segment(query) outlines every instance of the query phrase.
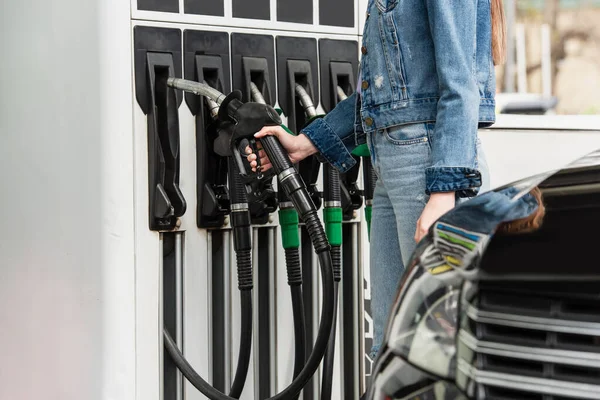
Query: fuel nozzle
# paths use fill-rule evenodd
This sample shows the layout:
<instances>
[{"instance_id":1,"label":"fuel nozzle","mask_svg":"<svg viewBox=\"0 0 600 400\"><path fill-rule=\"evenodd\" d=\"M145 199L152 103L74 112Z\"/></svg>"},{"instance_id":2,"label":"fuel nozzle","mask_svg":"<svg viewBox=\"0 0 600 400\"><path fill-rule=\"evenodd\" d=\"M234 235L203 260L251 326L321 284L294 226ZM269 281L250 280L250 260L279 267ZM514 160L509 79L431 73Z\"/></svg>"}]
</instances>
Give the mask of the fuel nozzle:
<instances>
[{"instance_id":1,"label":"fuel nozzle","mask_svg":"<svg viewBox=\"0 0 600 400\"><path fill-rule=\"evenodd\" d=\"M231 150L243 178L247 181L265 179L266 175L259 171L253 172L247 169L243 161L245 157L242 143L255 143L254 134L259 131L265 126L281 126L281 118L274 108L266 104L254 103L241 103L242 96L240 91L234 91L222 102L219 114L219 119L232 121L236 124L230 140ZM315 205L304 189L304 182L291 162L285 150L274 136L266 136L260 140L264 149L273 167L268 177L273 173L277 174L280 184L280 188L284 190L298 211L301 217L308 212L315 210Z\"/></svg>"}]
</instances>

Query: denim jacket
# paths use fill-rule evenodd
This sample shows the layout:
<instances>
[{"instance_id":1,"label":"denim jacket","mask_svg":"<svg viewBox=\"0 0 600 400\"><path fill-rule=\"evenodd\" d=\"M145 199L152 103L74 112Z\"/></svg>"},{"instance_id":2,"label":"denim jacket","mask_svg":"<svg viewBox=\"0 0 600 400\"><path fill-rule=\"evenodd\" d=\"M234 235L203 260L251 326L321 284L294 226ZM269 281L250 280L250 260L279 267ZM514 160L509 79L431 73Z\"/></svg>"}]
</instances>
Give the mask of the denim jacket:
<instances>
[{"instance_id":1,"label":"denim jacket","mask_svg":"<svg viewBox=\"0 0 600 400\"><path fill-rule=\"evenodd\" d=\"M491 13L490 0L370 0L362 40L359 91L343 101L325 117L314 122L302 131L315 145L325 160L344 173L356 163L349 153L357 146L366 142L366 133L376 133L393 126L422 122L435 122L435 128L429 139L433 163L426 171L426 193L455 191L459 197L470 197L476 194L482 182L477 163L477 129L495 123L495 75L492 53Z\"/></svg>"}]
</instances>

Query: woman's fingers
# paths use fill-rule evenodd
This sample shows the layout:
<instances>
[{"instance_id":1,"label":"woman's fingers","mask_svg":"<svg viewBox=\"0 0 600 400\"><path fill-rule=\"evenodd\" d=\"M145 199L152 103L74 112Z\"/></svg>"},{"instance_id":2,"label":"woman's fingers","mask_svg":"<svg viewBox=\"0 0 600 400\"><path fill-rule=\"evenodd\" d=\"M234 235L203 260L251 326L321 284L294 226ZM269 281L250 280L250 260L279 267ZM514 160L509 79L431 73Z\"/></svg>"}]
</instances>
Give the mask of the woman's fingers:
<instances>
[{"instance_id":1,"label":"woman's fingers","mask_svg":"<svg viewBox=\"0 0 600 400\"><path fill-rule=\"evenodd\" d=\"M283 134L288 134L279 126L267 126L262 128L259 132L254 135L256 139L269 135L275 136L279 138L279 136Z\"/></svg>"},{"instance_id":2,"label":"woman's fingers","mask_svg":"<svg viewBox=\"0 0 600 400\"><path fill-rule=\"evenodd\" d=\"M263 172L268 170L272 167L271 163L267 161L268 162L262 163L261 164L261 171L263 171ZM251 167L253 172L256 172L256 161L250 163Z\"/></svg>"},{"instance_id":3,"label":"woman's fingers","mask_svg":"<svg viewBox=\"0 0 600 400\"><path fill-rule=\"evenodd\" d=\"M257 159L257 155L251 151L253 150L249 147L249 146L245 148L245 153L246 151L248 161L251 162ZM262 163L266 161L268 162L268 158L265 151L263 150L259 150L258 155L258 157L260 157Z\"/></svg>"}]
</instances>

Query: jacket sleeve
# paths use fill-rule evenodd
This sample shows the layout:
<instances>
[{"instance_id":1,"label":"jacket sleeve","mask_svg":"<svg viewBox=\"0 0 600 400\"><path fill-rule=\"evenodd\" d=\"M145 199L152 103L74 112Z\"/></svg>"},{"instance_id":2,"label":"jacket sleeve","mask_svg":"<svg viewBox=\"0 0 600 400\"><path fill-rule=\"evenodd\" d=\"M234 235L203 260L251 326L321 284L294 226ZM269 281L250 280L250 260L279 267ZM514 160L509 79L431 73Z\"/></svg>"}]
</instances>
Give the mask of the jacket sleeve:
<instances>
[{"instance_id":1,"label":"jacket sleeve","mask_svg":"<svg viewBox=\"0 0 600 400\"><path fill-rule=\"evenodd\" d=\"M341 172L345 172L354 166L357 163L350 153L356 146L354 135L355 109L357 98L356 93L341 102L330 112L322 118L314 120L311 124L301 130L301 133L306 135L320 152L321 161L326 161Z\"/></svg>"},{"instance_id":2,"label":"jacket sleeve","mask_svg":"<svg viewBox=\"0 0 600 400\"><path fill-rule=\"evenodd\" d=\"M481 185L481 174L478 169L477 160L477 135L480 99L475 69L477 12L477 0L426 0L430 28L434 46L436 67L439 84L440 99L438 103L435 130L431 139L432 153L432 165L426 171L426 190L428 194L436 192L456 192L458 197L470 197L476 195Z\"/></svg>"}]
</instances>

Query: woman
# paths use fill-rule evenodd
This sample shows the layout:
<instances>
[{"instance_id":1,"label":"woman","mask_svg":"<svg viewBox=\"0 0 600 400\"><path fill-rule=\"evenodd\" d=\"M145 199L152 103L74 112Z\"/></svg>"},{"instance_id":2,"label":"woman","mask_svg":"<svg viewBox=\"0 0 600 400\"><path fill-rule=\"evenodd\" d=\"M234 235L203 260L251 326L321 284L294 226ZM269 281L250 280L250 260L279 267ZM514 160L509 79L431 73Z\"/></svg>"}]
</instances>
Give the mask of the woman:
<instances>
[{"instance_id":1,"label":"woman","mask_svg":"<svg viewBox=\"0 0 600 400\"><path fill-rule=\"evenodd\" d=\"M279 127L266 127L255 136L276 135L295 163L316 153L343 173L356 163L349 153L357 146L367 142L378 178L374 199L371 233L371 264L372 310L374 325L374 344L372 356L376 354L382 341L387 317L397 286L416 244L427 232L432 223L455 206L456 202L476 195L487 181L487 171L477 136L478 127L490 126L495 120L495 80L494 65L502 62L504 50L504 20L502 0L370 0L363 35L361 66L357 92L341 103L324 118L314 121L297 136L290 136ZM262 149L259 153L263 170L271 167ZM256 156L248 150L248 161L256 168Z\"/></svg>"}]
</instances>

